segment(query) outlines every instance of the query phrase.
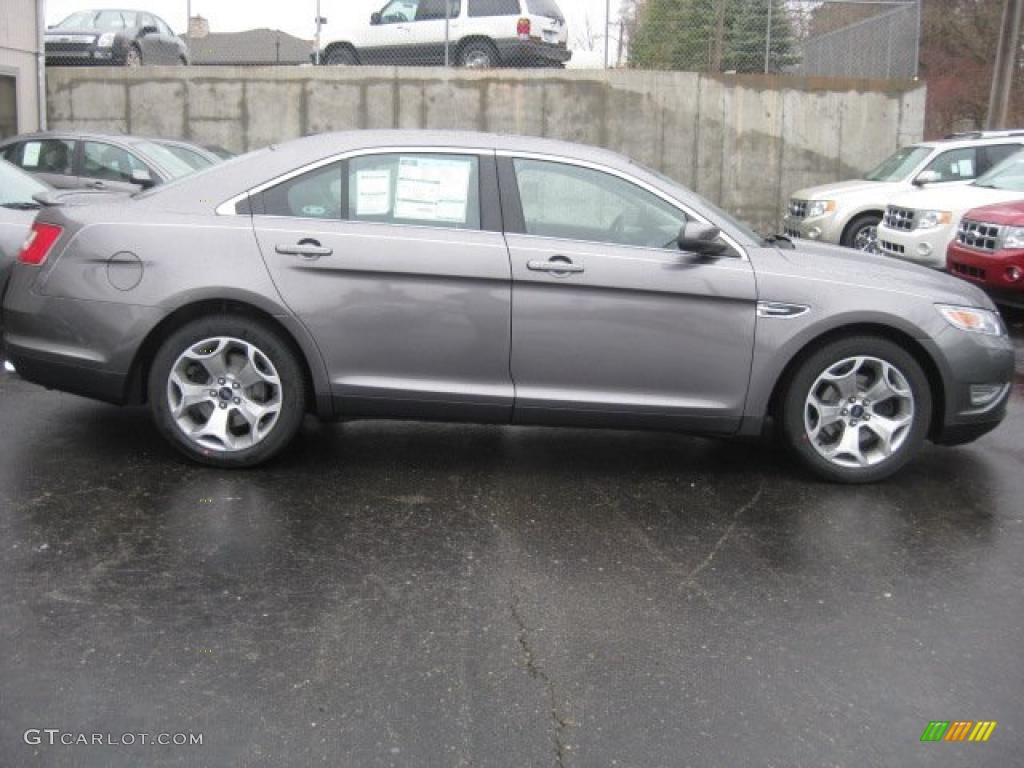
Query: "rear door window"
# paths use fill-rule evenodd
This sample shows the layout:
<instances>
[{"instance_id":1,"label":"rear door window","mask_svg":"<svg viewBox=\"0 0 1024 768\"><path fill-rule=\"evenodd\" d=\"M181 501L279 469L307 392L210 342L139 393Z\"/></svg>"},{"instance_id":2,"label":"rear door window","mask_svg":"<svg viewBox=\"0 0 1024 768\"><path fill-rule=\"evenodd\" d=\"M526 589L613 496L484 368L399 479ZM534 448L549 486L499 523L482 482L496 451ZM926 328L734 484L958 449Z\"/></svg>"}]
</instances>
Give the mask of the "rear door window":
<instances>
[{"instance_id":1,"label":"rear door window","mask_svg":"<svg viewBox=\"0 0 1024 768\"><path fill-rule=\"evenodd\" d=\"M367 155L349 160L347 218L354 221L476 229L480 229L479 160L475 155L396 153Z\"/></svg>"},{"instance_id":2,"label":"rear door window","mask_svg":"<svg viewBox=\"0 0 1024 768\"><path fill-rule=\"evenodd\" d=\"M304 218L337 220L341 219L342 199L342 164L340 161L307 172L278 184L262 193L262 212L268 215Z\"/></svg>"},{"instance_id":3,"label":"rear door window","mask_svg":"<svg viewBox=\"0 0 1024 768\"><path fill-rule=\"evenodd\" d=\"M510 16L518 15L521 13L519 4L519 0L468 0L468 17Z\"/></svg>"},{"instance_id":4,"label":"rear door window","mask_svg":"<svg viewBox=\"0 0 1024 768\"><path fill-rule=\"evenodd\" d=\"M63 139L46 139L44 140L31 140L24 143L22 153L18 163L22 168L30 172L72 175L73 171L74 141Z\"/></svg>"},{"instance_id":5,"label":"rear door window","mask_svg":"<svg viewBox=\"0 0 1024 768\"><path fill-rule=\"evenodd\" d=\"M564 21L564 16L554 0L526 0L527 6L531 15L542 16Z\"/></svg>"},{"instance_id":6,"label":"rear door window","mask_svg":"<svg viewBox=\"0 0 1024 768\"><path fill-rule=\"evenodd\" d=\"M415 20L418 21L441 20L445 19L445 0L421 0L417 9ZM448 0L449 12L449 19L454 19L458 17L460 12L460 7L459 0Z\"/></svg>"},{"instance_id":7,"label":"rear door window","mask_svg":"<svg viewBox=\"0 0 1024 768\"><path fill-rule=\"evenodd\" d=\"M978 173L979 176L1013 155L1022 149L1022 145L1018 144L1007 144L1003 145L990 145L979 148L980 158Z\"/></svg>"}]
</instances>

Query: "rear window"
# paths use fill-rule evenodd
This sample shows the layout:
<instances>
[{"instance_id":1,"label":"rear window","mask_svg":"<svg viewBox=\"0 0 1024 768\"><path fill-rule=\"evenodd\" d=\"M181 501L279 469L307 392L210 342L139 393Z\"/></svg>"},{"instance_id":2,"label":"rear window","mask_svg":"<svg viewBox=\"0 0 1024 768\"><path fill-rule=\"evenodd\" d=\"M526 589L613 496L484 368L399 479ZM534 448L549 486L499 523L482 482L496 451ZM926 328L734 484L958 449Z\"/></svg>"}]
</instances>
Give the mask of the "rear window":
<instances>
[{"instance_id":1,"label":"rear window","mask_svg":"<svg viewBox=\"0 0 1024 768\"><path fill-rule=\"evenodd\" d=\"M504 16L515 16L520 14L519 0L469 0L468 5L468 16L473 17Z\"/></svg>"},{"instance_id":2,"label":"rear window","mask_svg":"<svg viewBox=\"0 0 1024 768\"><path fill-rule=\"evenodd\" d=\"M527 0L527 6L530 14L533 15L547 17L556 19L560 21L564 21L564 17L557 4L552 0Z\"/></svg>"}]
</instances>

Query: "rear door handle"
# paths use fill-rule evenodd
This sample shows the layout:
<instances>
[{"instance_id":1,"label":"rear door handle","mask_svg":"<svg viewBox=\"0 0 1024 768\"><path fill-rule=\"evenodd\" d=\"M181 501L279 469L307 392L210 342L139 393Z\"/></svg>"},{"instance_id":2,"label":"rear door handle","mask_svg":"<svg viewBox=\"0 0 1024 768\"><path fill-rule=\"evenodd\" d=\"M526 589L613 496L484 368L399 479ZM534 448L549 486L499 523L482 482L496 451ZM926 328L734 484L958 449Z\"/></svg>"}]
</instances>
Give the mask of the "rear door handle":
<instances>
[{"instance_id":1,"label":"rear door handle","mask_svg":"<svg viewBox=\"0 0 1024 768\"><path fill-rule=\"evenodd\" d=\"M333 249L322 246L318 243L314 242L304 242L296 244L276 244L275 251L280 254L300 256L307 259L316 259L323 256L328 256L333 253Z\"/></svg>"},{"instance_id":2,"label":"rear door handle","mask_svg":"<svg viewBox=\"0 0 1024 768\"><path fill-rule=\"evenodd\" d=\"M580 273L584 272L584 266L581 264L575 264L566 258L557 256L547 261L532 260L527 262L527 268L532 271L539 271L563 275L573 273Z\"/></svg>"}]
</instances>

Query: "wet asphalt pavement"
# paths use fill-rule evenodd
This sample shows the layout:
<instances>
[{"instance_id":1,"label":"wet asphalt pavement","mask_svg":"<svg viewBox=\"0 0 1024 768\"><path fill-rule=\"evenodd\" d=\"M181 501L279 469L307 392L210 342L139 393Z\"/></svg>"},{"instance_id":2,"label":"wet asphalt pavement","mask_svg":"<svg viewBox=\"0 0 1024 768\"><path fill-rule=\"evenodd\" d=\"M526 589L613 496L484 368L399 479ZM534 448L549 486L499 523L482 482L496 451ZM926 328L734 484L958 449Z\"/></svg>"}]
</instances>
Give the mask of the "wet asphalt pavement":
<instances>
[{"instance_id":1,"label":"wet asphalt pavement","mask_svg":"<svg viewBox=\"0 0 1024 768\"><path fill-rule=\"evenodd\" d=\"M308 424L295 446L273 466L229 473L189 465L161 441L144 410L116 408L45 390L0 374L0 766L673 766L1017 766L1024 762L1024 325L1017 317L1018 367L1011 414L1000 429L967 448L931 447L894 481L871 487L834 487L811 480L769 444L749 445L661 434L388 423ZM25 744L23 733L51 727L70 734L202 733L202 746L55 746ZM997 720L988 743L922 743L918 740L930 720Z\"/></svg>"}]
</instances>

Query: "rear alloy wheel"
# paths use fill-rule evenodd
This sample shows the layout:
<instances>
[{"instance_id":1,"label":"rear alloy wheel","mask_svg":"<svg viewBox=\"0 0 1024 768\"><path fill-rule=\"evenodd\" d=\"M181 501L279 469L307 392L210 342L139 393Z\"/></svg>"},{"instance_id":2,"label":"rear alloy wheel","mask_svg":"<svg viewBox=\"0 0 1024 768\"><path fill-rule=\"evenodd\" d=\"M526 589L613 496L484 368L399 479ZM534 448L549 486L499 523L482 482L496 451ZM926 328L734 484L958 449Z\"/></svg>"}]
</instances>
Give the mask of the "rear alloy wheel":
<instances>
[{"instance_id":1,"label":"rear alloy wheel","mask_svg":"<svg viewBox=\"0 0 1024 768\"><path fill-rule=\"evenodd\" d=\"M878 254L877 235L878 226L881 220L877 215L866 215L858 218L852 223L842 244L863 252Z\"/></svg>"},{"instance_id":2,"label":"rear alloy wheel","mask_svg":"<svg viewBox=\"0 0 1024 768\"><path fill-rule=\"evenodd\" d=\"M911 459L923 443L930 423L931 397L927 380L919 364L905 349L886 339L871 337L855 337L830 343L812 355L800 366L789 385L784 406L784 430L788 441L806 465L825 478L845 482L872 482L891 475Z\"/></svg>"},{"instance_id":3,"label":"rear alloy wheel","mask_svg":"<svg viewBox=\"0 0 1024 768\"><path fill-rule=\"evenodd\" d=\"M150 373L149 400L158 427L179 449L198 462L225 467L252 466L270 458L291 440L303 420L305 392L302 370L290 348L270 329L247 319L223 316L202 319L189 324L168 338L157 353Z\"/></svg>"},{"instance_id":4,"label":"rear alloy wheel","mask_svg":"<svg viewBox=\"0 0 1024 768\"><path fill-rule=\"evenodd\" d=\"M499 62L497 50L491 43L484 41L473 41L464 45L459 52L459 64L466 68L491 68L497 66Z\"/></svg>"},{"instance_id":5,"label":"rear alloy wheel","mask_svg":"<svg viewBox=\"0 0 1024 768\"><path fill-rule=\"evenodd\" d=\"M125 55L125 61L124 63L126 67L137 67L142 66L143 62L141 52L138 47L134 46L129 47Z\"/></svg>"}]
</instances>

